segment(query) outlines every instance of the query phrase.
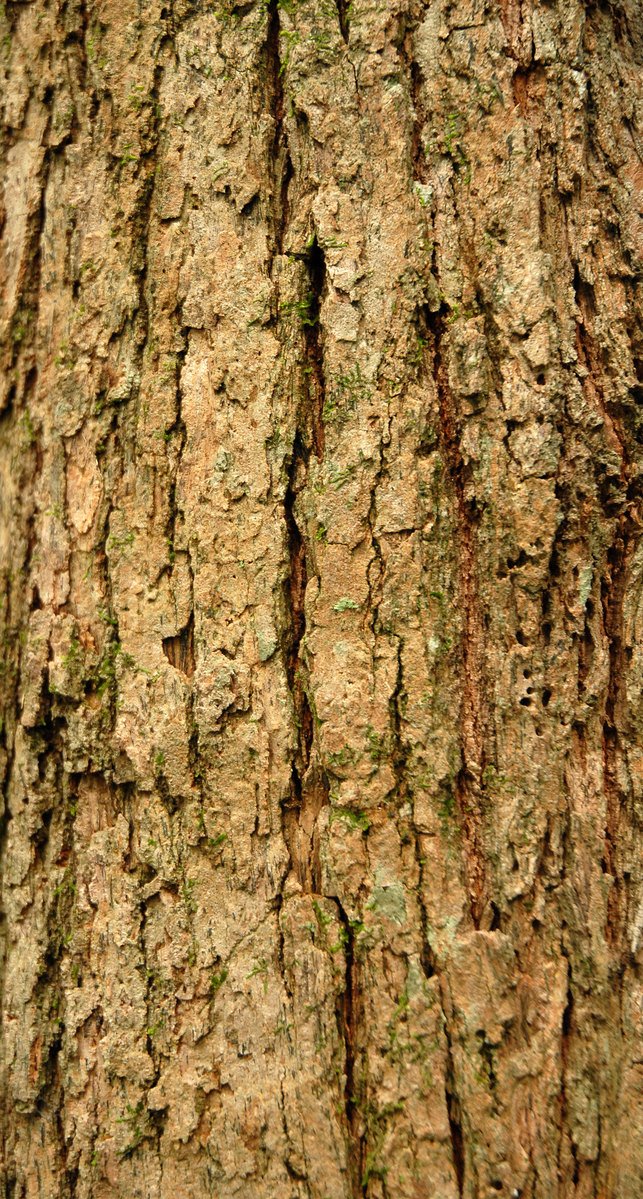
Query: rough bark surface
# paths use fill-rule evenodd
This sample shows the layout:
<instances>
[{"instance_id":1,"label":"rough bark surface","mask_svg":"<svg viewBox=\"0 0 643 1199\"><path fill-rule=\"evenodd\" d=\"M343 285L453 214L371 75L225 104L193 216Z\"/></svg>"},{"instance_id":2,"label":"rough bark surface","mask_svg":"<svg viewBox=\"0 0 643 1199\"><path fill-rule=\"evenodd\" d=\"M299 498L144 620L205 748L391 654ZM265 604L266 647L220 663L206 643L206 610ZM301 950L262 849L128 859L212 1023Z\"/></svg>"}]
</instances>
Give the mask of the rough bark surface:
<instances>
[{"instance_id":1,"label":"rough bark surface","mask_svg":"<svg viewBox=\"0 0 643 1199\"><path fill-rule=\"evenodd\" d=\"M640 216L642 17L636 0L211 0L8 0L0 15L4 80L0 473L4 962L2 976L3 1195L10 1199L359 1199L638 1199L643 1189L642 1053L643 573L637 235Z\"/></svg>"}]
</instances>

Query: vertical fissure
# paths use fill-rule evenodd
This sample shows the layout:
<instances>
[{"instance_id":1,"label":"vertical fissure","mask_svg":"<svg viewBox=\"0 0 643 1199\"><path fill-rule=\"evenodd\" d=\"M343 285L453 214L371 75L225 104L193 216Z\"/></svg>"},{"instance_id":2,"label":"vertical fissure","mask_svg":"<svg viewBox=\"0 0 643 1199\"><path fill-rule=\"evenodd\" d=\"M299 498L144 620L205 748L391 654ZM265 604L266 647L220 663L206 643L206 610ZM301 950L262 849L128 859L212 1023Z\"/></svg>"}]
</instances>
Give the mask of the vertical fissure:
<instances>
[{"instance_id":1,"label":"vertical fissure","mask_svg":"<svg viewBox=\"0 0 643 1199\"><path fill-rule=\"evenodd\" d=\"M442 1008L444 1021L444 1031L446 1052L445 1075L445 1096L451 1143L451 1153L459 1197L463 1199L465 1178L465 1159L464 1140L461 1119L460 1103L456 1088L455 1069L451 1036L447 1017L442 982L440 986Z\"/></svg>"},{"instance_id":2,"label":"vertical fissure","mask_svg":"<svg viewBox=\"0 0 643 1199\"><path fill-rule=\"evenodd\" d=\"M304 255L309 287L306 298L306 309L302 324L305 347L304 384L303 388L306 406L310 416L310 437L312 450L320 462L323 458L325 443L323 415L325 400L325 383L320 318L322 297L326 284L326 266L324 253L314 233Z\"/></svg>"},{"instance_id":3,"label":"vertical fissure","mask_svg":"<svg viewBox=\"0 0 643 1199\"><path fill-rule=\"evenodd\" d=\"M347 1135L347 1153L351 1192L353 1199L361 1199L365 1195L364 1174L366 1155L366 1143L360 1113L361 1103L357 1039L361 1016L360 1012L361 998L359 982L359 969L355 949L354 928L339 899L335 899L343 931L345 972L343 992L338 1000L337 1017L339 1032L344 1045L345 1072L344 1091L344 1106Z\"/></svg>"},{"instance_id":4,"label":"vertical fissure","mask_svg":"<svg viewBox=\"0 0 643 1199\"><path fill-rule=\"evenodd\" d=\"M323 412L325 397L323 354L320 332L320 310L326 275L323 252L314 234L301 257L306 267L307 289L304 299L296 308L301 326L303 358L296 427L284 501L284 514L288 541L289 565L287 592L289 615L289 636L285 654L286 668L292 698L297 729L297 745L292 770L289 801L285 809L285 831L293 865L305 890L316 893L321 892L321 874L317 826L319 811L328 803L329 785L321 764L313 754L314 722L307 690L306 669L303 657L306 629L305 597L309 576L309 557L306 544L306 531L297 510L299 497L307 485L311 453L320 461L324 452Z\"/></svg>"},{"instance_id":5,"label":"vertical fissure","mask_svg":"<svg viewBox=\"0 0 643 1199\"><path fill-rule=\"evenodd\" d=\"M417 898L420 915L420 927L421 937L420 962L424 975L428 979L434 976L436 967L435 956L431 947L428 936L429 923L426 902L424 892L425 879L424 860L420 836L416 830L414 840L414 849L418 872Z\"/></svg>"},{"instance_id":6,"label":"vertical fissure","mask_svg":"<svg viewBox=\"0 0 643 1199\"><path fill-rule=\"evenodd\" d=\"M335 0L340 30L343 41L348 45L350 34L350 20L351 0Z\"/></svg>"},{"instance_id":7,"label":"vertical fissure","mask_svg":"<svg viewBox=\"0 0 643 1199\"><path fill-rule=\"evenodd\" d=\"M463 618L462 667L461 746L463 763L455 782L455 799L464 838L466 875L471 915L475 927L479 927L486 900L487 883L484 856L482 816L483 812L485 756L485 718L483 706L484 680L483 654L484 636L479 612L476 560L476 531L479 518L475 505L466 495L465 468L460 446L460 430L442 349L445 320L444 311L433 313L424 307L422 317L433 358L433 374L436 388L440 427L439 441L456 501L459 568L459 586Z\"/></svg>"},{"instance_id":8,"label":"vertical fissure","mask_svg":"<svg viewBox=\"0 0 643 1199\"><path fill-rule=\"evenodd\" d=\"M416 60L411 58L408 65L410 80L410 92L413 114L413 121L411 149L414 179L425 184L428 178L427 156L422 139L422 134L426 119L422 89L422 77L420 68Z\"/></svg>"},{"instance_id":9,"label":"vertical fissure","mask_svg":"<svg viewBox=\"0 0 643 1199\"><path fill-rule=\"evenodd\" d=\"M288 798L283 807L284 832L293 868L305 892L321 893L321 871L317 819L322 807L328 803L329 784L318 757L313 751L314 726L304 654L306 629L305 596L310 573L305 522L301 514L299 500L307 485L311 453L321 462L325 443L323 419L325 388L320 320L322 298L326 283L326 269L323 251L314 232L305 248L289 256L303 265L303 298L280 309L277 296L277 321L286 314L298 321L301 344L301 363L298 372L296 423L283 503L289 560L286 593L288 627L284 649L285 666L293 704L293 711L297 734ZM273 147L274 255L283 253L288 221L288 190L293 171L283 125L284 103L281 65L279 58L279 16L277 3L270 6L268 23L269 97L276 123Z\"/></svg>"},{"instance_id":10,"label":"vertical fissure","mask_svg":"<svg viewBox=\"0 0 643 1199\"><path fill-rule=\"evenodd\" d=\"M608 443L620 460L619 474L602 481L601 500L606 517L613 520L613 534L607 553L600 591L603 623L608 653L608 675L602 729L603 767L606 809L604 839L606 869L613 880L607 903L606 938L611 945L619 940L624 920L624 881L617 859L623 801L623 795L618 773L618 713L627 667L624 628L624 607L628 569L642 534L641 484L629 455L624 431L616 417L608 410L602 384L603 366L599 349L592 332L594 305L593 289L581 279L577 268L574 277L574 289L580 317L576 327L576 347L580 366L584 369L583 388L586 398L602 417Z\"/></svg>"},{"instance_id":11,"label":"vertical fissure","mask_svg":"<svg viewBox=\"0 0 643 1199\"><path fill-rule=\"evenodd\" d=\"M304 888L309 891L320 889L313 886L311 853L303 854L300 842L300 828L304 814L305 796L304 779L309 767L313 737L313 717L304 682L302 660L302 645L306 631L305 598L308 576L306 547L295 513L297 497L305 482L307 470L307 455L299 430L295 435L284 503L284 513L288 544L289 566L287 582L287 603L289 618L288 638L284 655L287 678L292 699L297 738L295 753L292 765L289 800L284 810L285 832L292 863Z\"/></svg>"},{"instance_id":12,"label":"vertical fissure","mask_svg":"<svg viewBox=\"0 0 643 1199\"><path fill-rule=\"evenodd\" d=\"M566 1002L562 1017L560 1039L560 1067L561 1071L560 1088L560 1133L558 1149L558 1172L561 1179L565 1177L565 1171L563 1159L564 1143L565 1137L568 1137L569 1149L573 1163L573 1186L577 1183L579 1166L576 1148L569 1124L569 1101L567 1091L567 1086L569 1067L569 1054L571 1041L574 1034L573 1026L574 1004L572 985L571 963L563 947L562 952L567 961L568 973Z\"/></svg>"}]
</instances>

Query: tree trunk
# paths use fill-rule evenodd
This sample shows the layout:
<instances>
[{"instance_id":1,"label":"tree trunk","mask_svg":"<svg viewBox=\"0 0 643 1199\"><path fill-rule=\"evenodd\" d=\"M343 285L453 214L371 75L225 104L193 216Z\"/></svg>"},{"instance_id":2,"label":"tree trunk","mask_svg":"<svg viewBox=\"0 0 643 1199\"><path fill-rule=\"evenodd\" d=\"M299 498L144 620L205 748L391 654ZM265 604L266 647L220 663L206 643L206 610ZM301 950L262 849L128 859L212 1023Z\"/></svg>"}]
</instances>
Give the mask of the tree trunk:
<instances>
[{"instance_id":1,"label":"tree trunk","mask_svg":"<svg viewBox=\"0 0 643 1199\"><path fill-rule=\"evenodd\" d=\"M4 16L3 386L0 421L2 640L4 1190L7 1199L493 1199L638 1199L643 1189L641 907L643 563L635 255L642 151L637 127L643 24L636 0L163 0L8 0Z\"/></svg>"}]
</instances>

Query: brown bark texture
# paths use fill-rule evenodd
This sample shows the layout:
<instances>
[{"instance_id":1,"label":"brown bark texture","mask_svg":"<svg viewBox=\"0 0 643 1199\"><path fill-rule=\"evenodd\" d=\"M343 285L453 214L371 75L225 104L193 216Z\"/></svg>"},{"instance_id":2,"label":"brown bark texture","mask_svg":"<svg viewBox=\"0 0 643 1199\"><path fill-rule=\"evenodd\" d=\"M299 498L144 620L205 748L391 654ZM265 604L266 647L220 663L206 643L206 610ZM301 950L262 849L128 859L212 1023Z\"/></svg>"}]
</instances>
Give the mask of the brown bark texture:
<instances>
[{"instance_id":1,"label":"brown bark texture","mask_svg":"<svg viewBox=\"0 0 643 1199\"><path fill-rule=\"evenodd\" d=\"M637 0L7 0L0 10L2 108L0 488L2 777L2 1196L6 1199L636 1199L643 1193L642 1040L643 593L641 324L636 291L640 262L642 14Z\"/></svg>"}]
</instances>

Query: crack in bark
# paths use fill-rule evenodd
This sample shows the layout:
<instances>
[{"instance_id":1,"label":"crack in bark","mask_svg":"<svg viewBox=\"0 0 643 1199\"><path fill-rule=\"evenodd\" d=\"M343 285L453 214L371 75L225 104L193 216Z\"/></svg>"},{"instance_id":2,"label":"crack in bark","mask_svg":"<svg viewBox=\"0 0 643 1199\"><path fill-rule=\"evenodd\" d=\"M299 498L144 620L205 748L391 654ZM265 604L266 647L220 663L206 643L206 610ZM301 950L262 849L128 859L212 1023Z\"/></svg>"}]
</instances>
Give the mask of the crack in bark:
<instances>
[{"instance_id":1,"label":"crack in bark","mask_svg":"<svg viewBox=\"0 0 643 1199\"><path fill-rule=\"evenodd\" d=\"M307 297L307 314L303 324L303 330L305 346L304 389L306 406L310 414L310 433L313 451L320 462L323 458L325 447L325 434L323 416L325 400L325 379L323 361L323 350L320 332L320 313L322 297L326 286L326 272L325 255L314 233L304 258L310 287Z\"/></svg>"},{"instance_id":2,"label":"crack in bark","mask_svg":"<svg viewBox=\"0 0 643 1199\"><path fill-rule=\"evenodd\" d=\"M594 308L593 289L582 281L575 269L574 288L581 319L576 325L576 346L580 365L584 368L583 389L586 398L602 417L609 447L615 451L620 461L619 488L615 491L608 478L603 482L601 500L606 517L615 519L612 540L607 552L600 592L604 633L607 640L609 668L602 731L604 785L606 801L605 846L605 865L614 881L608 896L605 935L609 943L621 942L625 917L624 906L624 878L617 859L624 794L618 775L619 741L618 718L627 667L626 646L624 642L624 604L629 566L640 539L643 522L641 484L629 454L624 430L608 409L602 385L603 366L600 353L591 329Z\"/></svg>"},{"instance_id":3,"label":"crack in bark","mask_svg":"<svg viewBox=\"0 0 643 1199\"><path fill-rule=\"evenodd\" d=\"M399 56L407 73L412 125L411 126L410 151L412 170L414 180L426 183L429 177L429 172L426 154L422 141L422 132L427 120L427 113L422 91L424 85L421 68L413 52L413 46L408 44L418 28L421 18L416 12L415 19L411 21L411 13L400 17L400 27L397 41Z\"/></svg>"},{"instance_id":4,"label":"crack in bark","mask_svg":"<svg viewBox=\"0 0 643 1199\"><path fill-rule=\"evenodd\" d=\"M306 630L305 596L309 575L306 542L296 515L297 499L306 484L310 452L299 429L295 436L286 492L284 499L284 515L287 533L289 561L286 597L289 620L288 636L284 654L285 666L294 709L294 717L297 728L297 746L292 766L289 801L284 805L284 831L292 862L302 886L307 892L321 893L321 874L317 820L322 807L329 803L329 784L323 769L313 753L314 733L314 720L307 689L306 669L303 654Z\"/></svg>"},{"instance_id":5,"label":"crack in bark","mask_svg":"<svg viewBox=\"0 0 643 1199\"><path fill-rule=\"evenodd\" d=\"M422 92L422 75L419 65L416 60L407 55L407 62L410 80L410 92L413 115L412 139L411 152L415 178L424 184L428 181L429 173L426 154L422 141L422 133L426 120L426 115Z\"/></svg>"},{"instance_id":6,"label":"crack in bark","mask_svg":"<svg viewBox=\"0 0 643 1199\"><path fill-rule=\"evenodd\" d=\"M350 13L351 5L350 0L335 0L337 11L340 30L343 41L348 45L350 33Z\"/></svg>"},{"instance_id":7,"label":"crack in bark","mask_svg":"<svg viewBox=\"0 0 643 1199\"><path fill-rule=\"evenodd\" d=\"M474 502L466 497L465 468L460 447L460 428L454 400L451 394L443 348L445 321L443 310L433 313L424 307L422 316L433 358L433 370L439 413L441 451L449 474L456 501L460 592L464 625L461 643L464 681L461 712L461 748L463 764L455 783L455 798L462 829L465 851L465 867L471 916L475 927L479 927L487 896L487 884L483 838L483 818L486 714L484 708L484 635L479 609L476 558L476 527L479 519Z\"/></svg>"},{"instance_id":8,"label":"crack in bark","mask_svg":"<svg viewBox=\"0 0 643 1199\"><path fill-rule=\"evenodd\" d=\"M181 466L182 457L187 438L187 431L182 414L182 390L181 386L183 366L189 345L189 328L181 324L180 333L183 347L175 353L175 418L173 423L164 435L167 444L175 434L177 441L175 452L175 460L171 469L168 496L168 514L165 528L168 550L168 562L163 568L161 574L166 572L171 576L173 572L175 553L176 522L180 511L176 498L177 482Z\"/></svg>"},{"instance_id":9,"label":"crack in bark","mask_svg":"<svg viewBox=\"0 0 643 1199\"><path fill-rule=\"evenodd\" d=\"M325 444L323 418L325 386L320 328L320 305L326 281L325 256L314 233L304 251L290 255L304 264L309 289L292 311L299 317L302 343L302 364L294 435L283 505L288 547L289 568L285 594L288 619L284 659L297 730L297 743L292 765L289 796L283 806L284 835L293 867L305 892L321 894L321 870L317 821L321 808L328 803L329 786L325 773L313 751L314 721L308 693L303 651L306 630L305 595L309 577L309 556L306 544L306 531L297 510L299 497L306 487L311 452L321 461ZM279 50L280 26L278 1L270 0L266 41L267 73L266 103L275 121L271 158L273 236L269 272L272 276L274 258L284 252L289 213L288 193L293 171L284 124L283 70ZM277 317L280 321L278 283L276 289Z\"/></svg>"},{"instance_id":10,"label":"crack in bark","mask_svg":"<svg viewBox=\"0 0 643 1199\"><path fill-rule=\"evenodd\" d=\"M574 999L572 988L572 969L571 962L565 950L562 946L561 950L567 962L567 989L566 1002L561 1023L561 1045L560 1049L561 1071L560 1094L560 1136L558 1150L558 1173L561 1180L565 1177L564 1164L562 1159L565 1133L567 1134L573 1165L573 1186L577 1186L579 1166L575 1144L569 1125L569 1106L567 1094L567 1079L569 1060L569 1047L574 1035L573 1026Z\"/></svg>"},{"instance_id":11,"label":"crack in bark","mask_svg":"<svg viewBox=\"0 0 643 1199\"><path fill-rule=\"evenodd\" d=\"M452 1040L446 1010L443 979L439 974L440 1002L443 1016L446 1053L446 1063L444 1088L451 1143L451 1152L459 1198L463 1199L465 1192L465 1162L464 1139L461 1121L460 1102L456 1087Z\"/></svg>"},{"instance_id":12,"label":"crack in bark","mask_svg":"<svg viewBox=\"0 0 643 1199\"><path fill-rule=\"evenodd\" d=\"M363 1181L366 1156L366 1141L360 1115L362 1085L358 1077L358 1034L363 1016L358 964L356 958L353 927L339 898L334 897L343 931L345 971L344 988L341 1001L337 1006L337 1019L339 1032L344 1044L345 1066L344 1106L348 1137L347 1150L351 1192L354 1199L361 1199L367 1192Z\"/></svg>"},{"instance_id":13,"label":"crack in bark","mask_svg":"<svg viewBox=\"0 0 643 1199\"><path fill-rule=\"evenodd\" d=\"M421 835L416 829L414 837L414 851L417 864L419 877L417 889L417 897L420 914L421 938L420 961L424 975L428 979L434 976L436 971L436 961L428 937L428 928L429 924L427 910L424 895L424 882L425 878L424 865L425 861L421 843Z\"/></svg>"},{"instance_id":14,"label":"crack in bark","mask_svg":"<svg viewBox=\"0 0 643 1199\"><path fill-rule=\"evenodd\" d=\"M289 612L288 643L285 648L285 664L297 728L297 747L292 765L289 802L284 806L284 829L292 863L305 891L320 893L320 871L314 844L314 823L319 810L312 812L306 811L311 797L306 776L309 771L313 738L313 717L303 678L302 645L306 629L305 606L305 593L308 580L307 554L304 540L295 515L295 504L298 493L304 485L307 469L307 457L300 434L296 432L284 504L284 514L288 538L289 568L287 583L287 604ZM313 828L309 819L312 814Z\"/></svg>"}]
</instances>

